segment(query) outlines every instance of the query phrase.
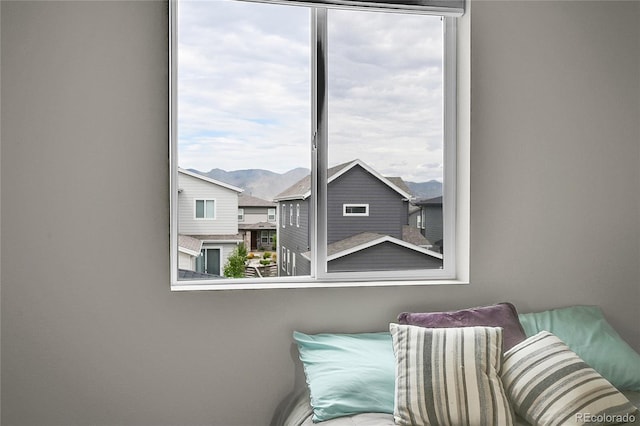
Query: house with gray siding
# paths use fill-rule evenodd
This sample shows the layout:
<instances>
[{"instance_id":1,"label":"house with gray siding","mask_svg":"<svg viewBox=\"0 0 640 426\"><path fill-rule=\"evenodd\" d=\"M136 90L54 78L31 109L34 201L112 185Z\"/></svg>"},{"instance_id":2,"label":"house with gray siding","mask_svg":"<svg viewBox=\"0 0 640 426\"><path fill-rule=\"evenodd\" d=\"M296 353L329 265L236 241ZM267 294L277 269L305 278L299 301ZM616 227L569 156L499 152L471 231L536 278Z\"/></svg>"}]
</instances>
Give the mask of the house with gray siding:
<instances>
[{"instance_id":1,"label":"house with gray siding","mask_svg":"<svg viewBox=\"0 0 640 426\"><path fill-rule=\"evenodd\" d=\"M409 225L410 201L413 197L402 178L383 176L361 160L355 160L328 169L327 210L328 272L442 268L442 255L431 251L430 243L416 228ZM280 275L310 275L310 256L308 219L311 176L307 176L274 198L280 209L277 243L280 260Z\"/></svg>"},{"instance_id":2,"label":"house with gray siding","mask_svg":"<svg viewBox=\"0 0 640 426\"><path fill-rule=\"evenodd\" d=\"M231 252L244 240L238 229L238 196L243 190L229 184L206 177L184 169L178 169L178 176L178 257L180 277L185 278L209 278L222 276L223 266Z\"/></svg>"},{"instance_id":3,"label":"house with gray siding","mask_svg":"<svg viewBox=\"0 0 640 426\"><path fill-rule=\"evenodd\" d=\"M432 250L443 253L443 211L442 196L433 198L416 200L411 203L419 209L415 216L416 224L416 228L420 229L422 235L433 244Z\"/></svg>"},{"instance_id":4,"label":"house with gray siding","mask_svg":"<svg viewBox=\"0 0 640 426\"><path fill-rule=\"evenodd\" d=\"M238 229L243 238L245 245L248 250L274 250L277 231L276 227L277 217L277 205L275 202L266 200L246 194L242 193L238 197Z\"/></svg>"}]
</instances>

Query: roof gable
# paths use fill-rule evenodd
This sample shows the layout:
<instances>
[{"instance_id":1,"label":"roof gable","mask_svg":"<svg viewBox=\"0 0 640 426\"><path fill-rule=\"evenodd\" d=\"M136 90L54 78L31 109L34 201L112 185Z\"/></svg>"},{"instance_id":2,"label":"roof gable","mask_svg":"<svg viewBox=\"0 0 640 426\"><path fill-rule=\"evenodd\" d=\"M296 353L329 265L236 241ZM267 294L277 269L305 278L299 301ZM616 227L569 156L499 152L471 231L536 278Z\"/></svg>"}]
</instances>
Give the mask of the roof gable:
<instances>
[{"instance_id":1,"label":"roof gable","mask_svg":"<svg viewBox=\"0 0 640 426\"><path fill-rule=\"evenodd\" d=\"M398 177L386 178L361 160L357 159L350 162L345 163L329 168L327 172L328 178L328 184L334 181L355 167L359 166L373 176L386 185L405 199L412 199L413 197L408 188L402 179ZM311 177L308 175L275 197L273 201L282 201L296 199L307 199L311 194Z\"/></svg>"},{"instance_id":2,"label":"roof gable","mask_svg":"<svg viewBox=\"0 0 640 426\"><path fill-rule=\"evenodd\" d=\"M186 170L187 169L178 168L178 172L183 174L203 181L212 184L240 193L244 191L243 189L234 186L224 182L220 181Z\"/></svg>"},{"instance_id":3,"label":"roof gable","mask_svg":"<svg viewBox=\"0 0 640 426\"><path fill-rule=\"evenodd\" d=\"M327 248L327 262L365 249L366 249L385 242L390 243L439 259L444 258L441 254L399 239L388 235L384 235L370 232L365 232L345 239L341 241L331 244Z\"/></svg>"},{"instance_id":4,"label":"roof gable","mask_svg":"<svg viewBox=\"0 0 640 426\"><path fill-rule=\"evenodd\" d=\"M238 203L239 207L275 207L276 203L247 194L239 194Z\"/></svg>"}]
</instances>

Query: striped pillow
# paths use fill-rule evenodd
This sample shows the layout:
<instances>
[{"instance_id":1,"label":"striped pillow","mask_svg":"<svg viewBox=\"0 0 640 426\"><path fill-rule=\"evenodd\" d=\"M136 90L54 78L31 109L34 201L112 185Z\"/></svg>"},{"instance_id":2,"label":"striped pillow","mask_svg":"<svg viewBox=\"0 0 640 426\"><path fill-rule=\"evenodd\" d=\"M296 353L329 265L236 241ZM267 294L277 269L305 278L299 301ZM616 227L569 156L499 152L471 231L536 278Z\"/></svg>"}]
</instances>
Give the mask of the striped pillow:
<instances>
[{"instance_id":1,"label":"striped pillow","mask_svg":"<svg viewBox=\"0 0 640 426\"><path fill-rule=\"evenodd\" d=\"M495 425L508 426L513 424L513 415L499 376L502 359L502 328L494 327L428 328L408 325L390 324L396 362L396 378L394 416L397 425Z\"/></svg>"},{"instance_id":2,"label":"striped pillow","mask_svg":"<svg viewBox=\"0 0 640 426\"><path fill-rule=\"evenodd\" d=\"M534 425L572 425L589 423L608 424L633 421L633 413L638 410L603 377L590 367L560 339L548 331L543 331L520 343L505 353L502 376L505 389L518 414Z\"/></svg>"}]
</instances>

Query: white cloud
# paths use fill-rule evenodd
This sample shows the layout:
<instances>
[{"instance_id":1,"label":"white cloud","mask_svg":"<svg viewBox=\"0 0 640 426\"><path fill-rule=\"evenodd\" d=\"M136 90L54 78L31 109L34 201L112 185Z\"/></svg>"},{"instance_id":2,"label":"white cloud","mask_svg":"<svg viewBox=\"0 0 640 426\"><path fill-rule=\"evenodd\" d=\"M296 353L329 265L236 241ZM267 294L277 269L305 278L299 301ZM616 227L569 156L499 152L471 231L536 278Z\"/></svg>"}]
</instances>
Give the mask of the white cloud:
<instances>
[{"instance_id":1,"label":"white cloud","mask_svg":"<svg viewBox=\"0 0 640 426\"><path fill-rule=\"evenodd\" d=\"M309 167L310 123L310 68L309 14L304 8L218 0L181 2L179 12L179 163L183 167L205 170L219 167L227 170L261 168L282 172L297 167ZM383 174L399 176L412 181L423 181L442 178L442 87L441 48L442 32L438 18L419 16L362 12L330 11L329 44L330 96L329 100L330 164L361 158Z\"/></svg>"}]
</instances>

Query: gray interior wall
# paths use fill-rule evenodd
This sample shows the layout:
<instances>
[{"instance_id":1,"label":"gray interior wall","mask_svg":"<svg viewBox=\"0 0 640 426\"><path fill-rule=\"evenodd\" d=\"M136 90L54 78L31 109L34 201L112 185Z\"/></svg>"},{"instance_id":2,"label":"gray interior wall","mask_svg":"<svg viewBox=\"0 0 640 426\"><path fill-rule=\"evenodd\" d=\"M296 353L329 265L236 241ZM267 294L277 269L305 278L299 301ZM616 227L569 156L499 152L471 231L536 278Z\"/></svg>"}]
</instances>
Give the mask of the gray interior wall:
<instances>
[{"instance_id":1,"label":"gray interior wall","mask_svg":"<svg viewBox=\"0 0 640 426\"><path fill-rule=\"evenodd\" d=\"M2 271L2 423L8 425L266 425L279 401L300 381L290 336L294 328L305 332L382 330L400 311L449 309L510 299L522 312L578 303L600 304L611 322L636 349L640 349L638 300L640 295L640 65L640 2L474 2L472 6L471 232L470 285L393 288L357 288L169 293L166 48L165 4L153 2L5 2L1 2L2 117L1 168Z\"/></svg>"}]
</instances>

